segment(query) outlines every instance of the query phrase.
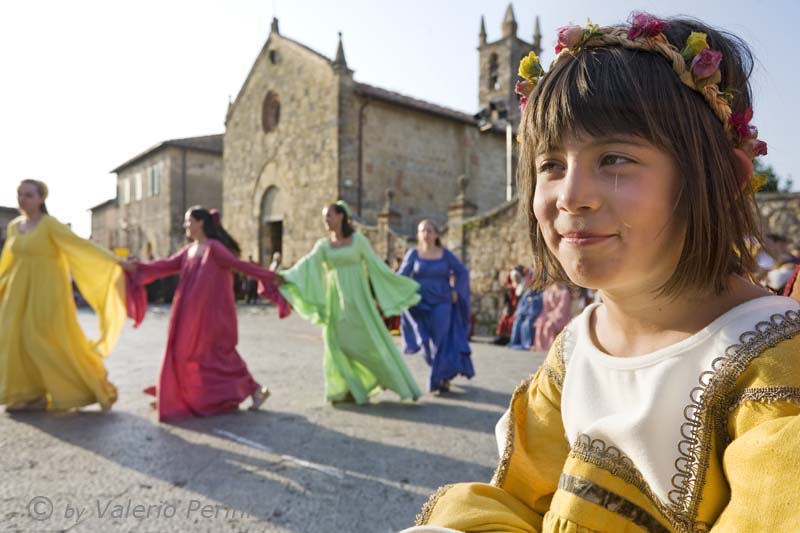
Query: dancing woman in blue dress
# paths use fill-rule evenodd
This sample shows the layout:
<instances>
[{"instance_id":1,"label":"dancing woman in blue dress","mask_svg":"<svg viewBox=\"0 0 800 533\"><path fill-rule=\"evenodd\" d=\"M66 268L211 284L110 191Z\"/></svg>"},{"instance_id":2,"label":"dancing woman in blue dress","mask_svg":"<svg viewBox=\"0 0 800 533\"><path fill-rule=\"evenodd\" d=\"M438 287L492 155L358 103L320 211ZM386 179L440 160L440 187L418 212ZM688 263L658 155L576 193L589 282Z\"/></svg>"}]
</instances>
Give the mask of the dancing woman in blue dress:
<instances>
[{"instance_id":1,"label":"dancing woman in blue dress","mask_svg":"<svg viewBox=\"0 0 800 533\"><path fill-rule=\"evenodd\" d=\"M418 247L408 252L400 269L401 274L411 277L420 284L421 302L402 313L401 328L405 345L405 353L418 353L422 348L427 363L431 366L429 390L443 392L449 391L450 381L459 374L469 378L475 376L470 356L471 350L469 344L470 308L469 272L461 262L448 250L441 245L437 228L430 220L423 220L418 227Z\"/></svg>"}]
</instances>

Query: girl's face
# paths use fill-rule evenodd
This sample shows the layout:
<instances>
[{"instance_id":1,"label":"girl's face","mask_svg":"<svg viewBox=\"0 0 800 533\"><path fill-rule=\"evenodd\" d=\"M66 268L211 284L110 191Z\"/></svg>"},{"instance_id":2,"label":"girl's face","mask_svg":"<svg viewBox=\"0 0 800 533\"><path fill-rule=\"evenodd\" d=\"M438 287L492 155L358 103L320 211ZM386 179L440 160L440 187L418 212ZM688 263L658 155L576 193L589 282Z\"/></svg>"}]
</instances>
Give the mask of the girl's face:
<instances>
[{"instance_id":1,"label":"girl's face","mask_svg":"<svg viewBox=\"0 0 800 533\"><path fill-rule=\"evenodd\" d=\"M191 215L191 211L187 211L185 214L185 217L183 226L186 232L186 236L195 241L204 234L203 228L204 224L202 220L195 219Z\"/></svg>"},{"instance_id":2,"label":"girl's face","mask_svg":"<svg viewBox=\"0 0 800 533\"><path fill-rule=\"evenodd\" d=\"M418 242L423 243L423 242L429 247L434 247L436 244L436 239L439 237L433 225L429 222L426 221L419 224L418 229L418 235L417 233Z\"/></svg>"},{"instance_id":3,"label":"girl's face","mask_svg":"<svg viewBox=\"0 0 800 533\"><path fill-rule=\"evenodd\" d=\"M339 231L341 228L344 215L336 211L332 206L329 206L324 208L322 213L326 230L331 231Z\"/></svg>"},{"instance_id":4,"label":"girl's face","mask_svg":"<svg viewBox=\"0 0 800 533\"><path fill-rule=\"evenodd\" d=\"M637 137L594 138L565 136L562 145L550 152L538 154L535 160L537 178L533 203L534 212L548 248L555 256L571 280L579 286L610 291L651 291L657 289L669 279L676 267L682 250L685 232L685 222L677 220L675 215L679 186L677 171L671 157L651 144Z\"/></svg>"},{"instance_id":5,"label":"girl's face","mask_svg":"<svg viewBox=\"0 0 800 533\"><path fill-rule=\"evenodd\" d=\"M38 191L37 187L29 183L23 183L18 188L18 204L20 209L27 214L31 215L41 211L41 206L44 202L44 200Z\"/></svg>"}]
</instances>

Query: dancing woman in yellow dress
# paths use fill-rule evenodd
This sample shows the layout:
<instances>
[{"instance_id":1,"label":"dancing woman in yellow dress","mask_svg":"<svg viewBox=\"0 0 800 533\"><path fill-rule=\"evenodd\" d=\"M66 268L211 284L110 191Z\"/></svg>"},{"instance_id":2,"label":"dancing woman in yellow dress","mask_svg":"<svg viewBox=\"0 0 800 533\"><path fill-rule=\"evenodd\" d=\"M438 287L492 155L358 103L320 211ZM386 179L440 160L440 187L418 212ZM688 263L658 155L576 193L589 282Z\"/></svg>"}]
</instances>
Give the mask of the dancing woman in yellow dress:
<instances>
[{"instance_id":1,"label":"dancing woman in yellow dress","mask_svg":"<svg viewBox=\"0 0 800 533\"><path fill-rule=\"evenodd\" d=\"M0 404L6 404L7 411L62 410L98 403L106 411L117 399L117 389L110 383L102 360L114 346L126 317L124 272L115 256L91 242L77 236L67 227L47 214L45 203L48 191L43 182L23 179L18 188L18 201L22 215L9 223L6 240L0 259L0 396ZM71 284L71 277L99 320L100 337L95 340L87 339L78 322Z\"/></svg>"}]
</instances>

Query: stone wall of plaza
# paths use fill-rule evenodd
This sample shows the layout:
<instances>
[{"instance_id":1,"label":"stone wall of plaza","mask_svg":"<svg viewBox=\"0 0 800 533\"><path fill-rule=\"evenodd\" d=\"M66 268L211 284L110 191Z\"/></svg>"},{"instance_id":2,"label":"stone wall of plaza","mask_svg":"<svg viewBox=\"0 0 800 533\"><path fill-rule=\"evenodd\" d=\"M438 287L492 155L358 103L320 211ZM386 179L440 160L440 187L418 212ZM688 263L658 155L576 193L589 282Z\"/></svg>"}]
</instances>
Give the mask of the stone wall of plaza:
<instances>
[{"instance_id":1,"label":"stone wall of plaza","mask_svg":"<svg viewBox=\"0 0 800 533\"><path fill-rule=\"evenodd\" d=\"M800 192L793 193L763 193L757 194L757 201L762 219L764 233L776 233L784 236L795 246L800 247Z\"/></svg>"},{"instance_id":2,"label":"stone wall of plaza","mask_svg":"<svg viewBox=\"0 0 800 533\"><path fill-rule=\"evenodd\" d=\"M281 221L284 264L289 266L307 252L316 240L325 234L319 214L322 207L337 198L338 162L338 96L339 80L332 70L328 60L273 33L259 55L235 102L229 108L224 139L223 216L226 227L242 246L243 256L260 257L259 237L265 221ZM278 99L280 112L277 125L271 132L265 132L262 112L270 91ZM265 264L269 258L259 258Z\"/></svg>"},{"instance_id":3,"label":"stone wall of plaza","mask_svg":"<svg viewBox=\"0 0 800 533\"><path fill-rule=\"evenodd\" d=\"M470 179L468 192L481 210L487 210L505 200L505 169L506 147L504 134L496 131L481 133L473 124L372 99L351 93L350 101L344 102L341 163L343 180L342 195L351 205L355 212L359 213L358 186L361 178L361 219L369 224L376 224L378 215L384 203L385 190L390 189L395 193L393 207L401 216L399 231L413 235L417 223L424 218L431 218L439 225L445 224L447 207L458 192L457 178L463 174Z\"/></svg>"},{"instance_id":4,"label":"stone wall of plaza","mask_svg":"<svg viewBox=\"0 0 800 533\"><path fill-rule=\"evenodd\" d=\"M447 230L444 241L448 247L461 258L470 272L470 282L472 297L472 312L475 318L476 330L479 334L492 334L503 302L503 292L506 274L515 265L529 266L533 264L533 256L527 230L518 213L518 199L510 200L485 213L475 216L474 206L467 203L457 201L451 207Z\"/></svg>"}]
</instances>

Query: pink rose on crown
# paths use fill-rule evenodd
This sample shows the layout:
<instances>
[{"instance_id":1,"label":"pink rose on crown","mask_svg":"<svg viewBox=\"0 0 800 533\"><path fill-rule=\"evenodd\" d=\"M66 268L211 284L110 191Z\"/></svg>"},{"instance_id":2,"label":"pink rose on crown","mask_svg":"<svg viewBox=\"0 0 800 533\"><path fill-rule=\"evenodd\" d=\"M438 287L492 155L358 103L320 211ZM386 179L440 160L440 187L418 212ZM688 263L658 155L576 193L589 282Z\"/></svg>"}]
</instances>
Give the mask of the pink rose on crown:
<instances>
[{"instance_id":1,"label":"pink rose on crown","mask_svg":"<svg viewBox=\"0 0 800 533\"><path fill-rule=\"evenodd\" d=\"M692 73L696 79L704 79L710 77L718 70L723 57L723 53L709 48L705 48L692 59L691 68Z\"/></svg>"},{"instance_id":2,"label":"pink rose on crown","mask_svg":"<svg viewBox=\"0 0 800 533\"><path fill-rule=\"evenodd\" d=\"M661 33L668 27L668 23L656 17L646 13L639 13L633 16L632 22L627 35L628 39L633 40L642 37L652 38Z\"/></svg>"},{"instance_id":3,"label":"pink rose on crown","mask_svg":"<svg viewBox=\"0 0 800 533\"><path fill-rule=\"evenodd\" d=\"M750 139L743 143L741 148L752 160L756 157L767 155L767 143L761 140L757 139Z\"/></svg>"},{"instance_id":4,"label":"pink rose on crown","mask_svg":"<svg viewBox=\"0 0 800 533\"><path fill-rule=\"evenodd\" d=\"M750 125L753 115L753 109L749 107L742 112L736 112L732 113L729 119L730 126L737 135L740 143L745 139L752 138L757 136L757 131L755 127Z\"/></svg>"},{"instance_id":5,"label":"pink rose on crown","mask_svg":"<svg viewBox=\"0 0 800 533\"><path fill-rule=\"evenodd\" d=\"M515 93L520 96L519 101L520 111L524 111L529 96L536 84L530 80L524 80L522 81L517 81L515 85Z\"/></svg>"},{"instance_id":6,"label":"pink rose on crown","mask_svg":"<svg viewBox=\"0 0 800 533\"><path fill-rule=\"evenodd\" d=\"M556 54L560 53L564 48L569 49L578 46L582 41L584 37L584 30L582 27L575 25L568 25L558 29L557 43L555 50Z\"/></svg>"}]
</instances>

